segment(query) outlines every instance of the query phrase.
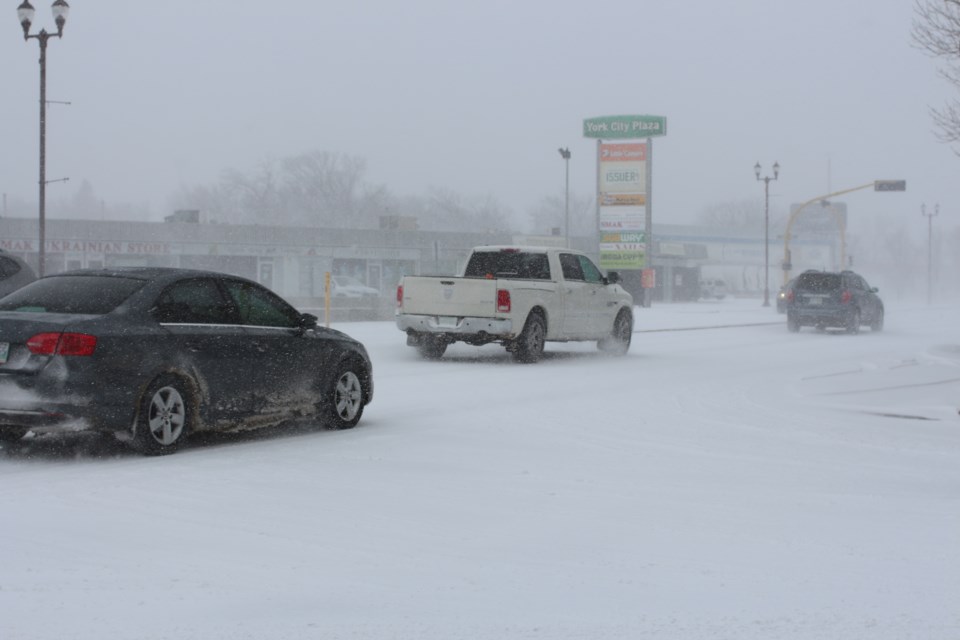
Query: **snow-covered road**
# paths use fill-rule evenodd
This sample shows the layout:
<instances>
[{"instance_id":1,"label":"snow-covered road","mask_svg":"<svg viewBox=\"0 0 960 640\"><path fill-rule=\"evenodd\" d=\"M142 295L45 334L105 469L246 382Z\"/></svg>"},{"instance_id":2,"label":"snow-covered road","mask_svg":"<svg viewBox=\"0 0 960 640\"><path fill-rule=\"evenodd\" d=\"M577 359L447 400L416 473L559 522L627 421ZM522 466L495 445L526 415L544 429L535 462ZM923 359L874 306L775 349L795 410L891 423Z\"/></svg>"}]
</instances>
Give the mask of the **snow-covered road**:
<instances>
[{"instance_id":1,"label":"snow-covered road","mask_svg":"<svg viewBox=\"0 0 960 640\"><path fill-rule=\"evenodd\" d=\"M0 452L0 639L32 639L422 638L435 639L752 639L787 638L952 639L960 636L960 306L888 308L886 331L878 334L787 333L783 317L749 299L638 308L633 348L626 358L604 357L591 345L549 345L546 359L535 365L516 365L500 347L453 346L440 362L421 361L390 322L337 325L367 344L375 366L376 398L356 430L335 433L298 428L213 439L164 458L144 459L109 441L84 436L33 439Z\"/></svg>"}]
</instances>

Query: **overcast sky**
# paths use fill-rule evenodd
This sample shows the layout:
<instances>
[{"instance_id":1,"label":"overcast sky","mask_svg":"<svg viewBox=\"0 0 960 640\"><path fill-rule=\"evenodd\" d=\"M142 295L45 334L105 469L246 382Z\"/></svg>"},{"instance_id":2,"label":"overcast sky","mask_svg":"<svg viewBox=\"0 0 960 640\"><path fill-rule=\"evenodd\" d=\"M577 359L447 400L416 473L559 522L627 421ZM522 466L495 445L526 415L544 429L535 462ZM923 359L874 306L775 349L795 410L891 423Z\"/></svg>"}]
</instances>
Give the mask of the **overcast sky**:
<instances>
[{"instance_id":1,"label":"overcast sky","mask_svg":"<svg viewBox=\"0 0 960 640\"><path fill-rule=\"evenodd\" d=\"M557 147L570 147L571 192L592 194L595 182L595 141L581 137L583 118L623 114L666 115L668 134L653 143L653 198L655 222L687 222L710 204L763 197L752 165L781 163L780 180L770 185L774 212L824 193L887 178L907 179L906 194L859 193L846 197L853 227L859 217L890 213L925 227L919 206L940 203L942 222L956 220L960 158L934 137L927 107L942 104L955 90L936 75L936 62L909 45L913 6L908 0L734 0L549 2L544 0L425 1L353 0L348 2L215 0L196 1L73 0L63 40L51 40L48 50L48 99L72 102L48 107L48 179L71 178L48 186L48 199L71 195L86 178L106 204L147 203L155 220L170 212L170 197L181 185L212 184L226 168L249 170L262 161L317 150L348 153L368 160L368 180L401 195L422 194L434 186L469 195L491 195L520 214L545 196L563 194L565 169ZM39 74L37 41L24 42L15 13L20 0L7 0L8 10L0 13L0 83L0 192L32 202L36 201ZM35 28L55 29L47 1L38 1Z\"/></svg>"}]
</instances>

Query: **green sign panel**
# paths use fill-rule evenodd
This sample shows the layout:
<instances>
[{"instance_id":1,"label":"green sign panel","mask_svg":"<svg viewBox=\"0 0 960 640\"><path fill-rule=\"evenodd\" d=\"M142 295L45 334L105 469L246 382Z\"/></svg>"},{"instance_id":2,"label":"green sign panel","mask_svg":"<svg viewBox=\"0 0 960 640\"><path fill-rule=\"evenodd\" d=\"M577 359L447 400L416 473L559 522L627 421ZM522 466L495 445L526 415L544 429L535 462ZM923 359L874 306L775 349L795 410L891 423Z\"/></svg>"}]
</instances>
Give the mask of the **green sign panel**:
<instances>
[{"instance_id":1,"label":"green sign panel","mask_svg":"<svg viewBox=\"0 0 960 640\"><path fill-rule=\"evenodd\" d=\"M639 139L666 135L666 117L649 115L623 115L619 116L608 116L584 119L583 137L605 139Z\"/></svg>"},{"instance_id":2,"label":"green sign panel","mask_svg":"<svg viewBox=\"0 0 960 640\"><path fill-rule=\"evenodd\" d=\"M606 251L601 249L599 257L600 259L600 267L604 269L642 269L645 265L644 253L640 251Z\"/></svg>"}]
</instances>

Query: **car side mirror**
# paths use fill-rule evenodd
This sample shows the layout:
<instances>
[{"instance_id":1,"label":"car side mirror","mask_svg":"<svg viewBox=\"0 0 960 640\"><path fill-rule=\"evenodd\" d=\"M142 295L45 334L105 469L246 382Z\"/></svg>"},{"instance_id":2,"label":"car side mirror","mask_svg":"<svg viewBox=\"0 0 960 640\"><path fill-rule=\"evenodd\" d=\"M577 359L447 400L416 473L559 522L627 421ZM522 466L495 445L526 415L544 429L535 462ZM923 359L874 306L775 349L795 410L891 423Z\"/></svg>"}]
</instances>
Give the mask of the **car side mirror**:
<instances>
[{"instance_id":1,"label":"car side mirror","mask_svg":"<svg viewBox=\"0 0 960 640\"><path fill-rule=\"evenodd\" d=\"M317 316L309 313L302 313L300 317L300 327L305 330L315 329L317 326L318 320Z\"/></svg>"},{"instance_id":2,"label":"car side mirror","mask_svg":"<svg viewBox=\"0 0 960 640\"><path fill-rule=\"evenodd\" d=\"M878 293L879 292L879 288L877 287L873 287L869 290L874 293Z\"/></svg>"},{"instance_id":3,"label":"car side mirror","mask_svg":"<svg viewBox=\"0 0 960 640\"><path fill-rule=\"evenodd\" d=\"M607 284L616 284L621 282L622 280L620 273L616 271L610 271L607 275L606 280Z\"/></svg>"}]
</instances>

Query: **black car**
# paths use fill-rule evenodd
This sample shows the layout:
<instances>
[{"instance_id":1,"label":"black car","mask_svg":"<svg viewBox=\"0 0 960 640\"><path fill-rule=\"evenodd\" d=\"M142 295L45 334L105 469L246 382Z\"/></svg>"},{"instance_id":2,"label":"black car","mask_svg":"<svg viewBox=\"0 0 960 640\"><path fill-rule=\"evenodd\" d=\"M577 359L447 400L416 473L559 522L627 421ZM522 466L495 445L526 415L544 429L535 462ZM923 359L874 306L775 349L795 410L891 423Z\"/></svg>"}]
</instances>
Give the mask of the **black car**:
<instances>
[{"instance_id":1,"label":"black car","mask_svg":"<svg viewBox=\"0 0 960 640\"><path fill-rule=\"evenodd\" d=\"M870 287L864 278L852 271L829 272L809 270L799 275L786 295L787 328L795 333L803 326L813 326L819 329L830 327L840 327L851 333L857 333L862 325L868 325L872 331L882 331L884 323L884 306L875 287Z\"/></svg>"},{"instance_id":2,"label":"black car","mask_svg":"<svg viewBox=\"0 0 960 640\"><path fill-rule=\"evenodd\" d=\"M0 298L37 279L36 275L30 266L19 257L9 254L0 249Z\"/></svg>"},{"instance_id":3,"label":"black car","mask_svg":"<svg viewBox=\"0 0 960 640\"><path fill-rule=\"evenodd\" d=\"M317 326L316 317L301 313L265 287L243 278L210 272L167 268L134 268L73 271L42 278L0 299L0 439L10 442L29 432L88 429L118 433L145 454L157 454L175 451L190 432L232 430L272 425L303 416L314 416L331 428L354 427L373 395L372 365L363 345L341 332Z\"/></svg>"}]
</instances>

